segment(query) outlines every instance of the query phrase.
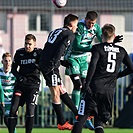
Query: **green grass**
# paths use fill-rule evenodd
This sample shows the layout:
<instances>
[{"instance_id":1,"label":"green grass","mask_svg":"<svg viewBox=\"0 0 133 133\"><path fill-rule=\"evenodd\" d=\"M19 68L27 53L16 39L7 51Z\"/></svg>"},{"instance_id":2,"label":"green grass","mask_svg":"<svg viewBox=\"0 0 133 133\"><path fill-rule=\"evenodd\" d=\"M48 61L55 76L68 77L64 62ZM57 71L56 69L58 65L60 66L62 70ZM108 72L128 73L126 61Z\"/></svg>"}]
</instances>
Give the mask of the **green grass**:
<instances>
[{"instance_id":1,"label":"green grass","mask_svg":"<svg viewBox=\"0 0 133 133\"><path fill-rule=\"evenodd\" d=\"M72 132L67 130L61 131L56 128L33 128L33 129L32 133L70 133ZM133 133L133 129L126 129L112 128L105 128L104 132L105 130L105 133ZM17 128L17 133L25 133L25 129L23 128ZM5 128L0 128L0 133L8 133L8 130ZM94 133L94 132L87 129L83 129L82 133Z\"/></svg>"}]
</instances>

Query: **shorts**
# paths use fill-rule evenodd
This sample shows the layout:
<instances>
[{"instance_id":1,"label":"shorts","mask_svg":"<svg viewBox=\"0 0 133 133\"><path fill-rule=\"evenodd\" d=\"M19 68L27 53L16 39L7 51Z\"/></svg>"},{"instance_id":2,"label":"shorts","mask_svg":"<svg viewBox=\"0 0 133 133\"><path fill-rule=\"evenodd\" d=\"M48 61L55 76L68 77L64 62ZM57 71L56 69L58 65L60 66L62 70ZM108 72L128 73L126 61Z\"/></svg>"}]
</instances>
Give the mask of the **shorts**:
<instances>
[{"instance_id":1,"label":"shorts","mask_svg":"<svg viewBox=\"0 0 133 133\"><path fill-rule=\"evenodd\" d=\"M82 56L84 57L77 57L73 58L75 57L71 58L72 57L68 58L69 63L73 64L72 65L72 68L71 65L68 69L67 67L65 73L67 75L79 74L82 78L86 78L87 73L88 69L88 67L87 56Z\"/></svg>"},{"instance_id":2,"label":"shorts","mask_svg":"<svg viewBox=\"0 0 133 133\"><path fill-rule=\"evenodd\" d=\"M42 69L42 73L46 81L46 85L50 87L55 86L62 85L62 81L59 73L59 69L57 68L54 69L48 73L43 70Z\"/></svg>"},{"instance_id":3,"label":"shorts","mask_svg":"<svg viewBox=\"0 0 133 133\"><path fill-rule=\"evenodd\" d=\"M9 116L10 112L11 103L9 104L5 104L5 116Z\"/></svg>"},{"instance_id":4,"label":"shorts","mask_svg":"<svg viewBox=\"0 0 133 133\"><path fill-rule=\"evenodd\" d=\"M87 93L84 93L80 101L78 112L79 113L77 114L82 116L87 114L92 115L97 115L98 113L97 108L97 104L93 96L90 96L90 94L86 92Z\"/></svg>"},{"instance_id":5,"label":"shorts","mask_svg":"<svg viewBox=\"0 0 133 133\"><path fill-rule=\"evenodd\" d=\"M15 93L14 91L15 95L18 94L18 95L21 94L19 103L20 104L18 105L23 107L26 102L27 105L31 105L36 106L38 102L38 98L39 96L38 91L39 93L38 89L33 88L35 89L33 89L29 88L31 89L27 88L23 88L23 89L19 87L18 89L16 85L14 89L15 89Z\"/></svg>"},{"instance_id":6,"label":"shorts","mask_svg":"<svg viewBox=\"0 0 133 133\"><path fill-rule=\"evenodd\" d=\"M112 112L112 106L114 94L114 92L110 91L102 93L99 92L96 92L95 94L96 104L97 102L98 115L99 116L95 117L95 121L94 124L95 122L95 127L98 126L102 126L101 123L105 123L105 124L110 121L112 114L111 116Z\"/></svg>"}]
</instances>

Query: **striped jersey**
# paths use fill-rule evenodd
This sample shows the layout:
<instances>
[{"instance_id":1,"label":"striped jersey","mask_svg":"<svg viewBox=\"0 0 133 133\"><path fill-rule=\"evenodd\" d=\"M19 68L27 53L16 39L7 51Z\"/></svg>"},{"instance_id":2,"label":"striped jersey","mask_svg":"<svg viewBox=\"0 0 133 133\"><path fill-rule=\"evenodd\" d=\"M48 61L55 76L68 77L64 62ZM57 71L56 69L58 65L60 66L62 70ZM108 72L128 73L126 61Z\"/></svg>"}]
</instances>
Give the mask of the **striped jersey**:
<instances>
[{"instance_id":1,"label":"striped jersey","mask_svg":"<svg viewBox=\"0 0 133 133\"><path fill-rule=\"evenodd\" d=\"M4 72L3 68L0 68L0 76L2 87L4 94L4 100L1 94L0 97L0 102L4 102L6 104L4 105L11 104L11 101L14 89L14 85L16 80L15 76L10 72L12 71L10 71L6 73Z\"/></svg>"}]
</instances>

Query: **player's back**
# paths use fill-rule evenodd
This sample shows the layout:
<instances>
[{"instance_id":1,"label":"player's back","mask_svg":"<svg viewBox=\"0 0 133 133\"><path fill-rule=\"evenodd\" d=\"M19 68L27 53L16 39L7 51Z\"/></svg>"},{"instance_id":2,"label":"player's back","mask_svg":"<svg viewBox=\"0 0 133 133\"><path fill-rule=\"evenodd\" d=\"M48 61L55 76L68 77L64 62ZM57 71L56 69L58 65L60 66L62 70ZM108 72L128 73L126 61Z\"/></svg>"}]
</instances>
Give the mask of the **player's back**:
<instances>
[{"instance_id":1,"label":"player's back","mask_svg":"<svg viewBox=\"0 0 133 133\"><path fill-rule=\"evenodd\" d=\"M116 83L117 76L122 62L127 62L125 61L126 59L127 53L123 47L116 45L115 45L111 43L101 43L103 44L98 44L93 46L92 50L92 54L96 52L98 53L98 61L97 63L95 72L92 80L93 84L95 87L95 89L104 90L104 88L110 90L114 90Z\"/></svg>"},{"instance_id":2,"label":"player's back","mask_svg":"<svg viewBox=\"0 0 133 133\"><path fill-rule=\"evenodd\" d=\"M40 60L44 62L46 62L53 61L57 53L58 52L62 51L63 54L66 48L74 38L74 33L73 35L72 31L67 28L58 28L60 29L56 29L52 31L51 31L49 35L46 43L42 52L42 56Z\"/></svg>"}]
</instances>

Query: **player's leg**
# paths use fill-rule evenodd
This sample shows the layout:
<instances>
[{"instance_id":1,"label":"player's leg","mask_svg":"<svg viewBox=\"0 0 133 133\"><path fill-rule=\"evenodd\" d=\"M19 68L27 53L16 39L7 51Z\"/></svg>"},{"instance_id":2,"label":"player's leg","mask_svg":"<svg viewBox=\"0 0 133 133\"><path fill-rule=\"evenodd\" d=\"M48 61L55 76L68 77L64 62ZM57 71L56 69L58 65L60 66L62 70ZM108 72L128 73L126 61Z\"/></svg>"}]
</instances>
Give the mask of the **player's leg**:
<instances>
[{"instance_id":1,"label":"player's leg","mask_svg":"<svg viewBox=\"0 0 133 133\"><path fill-rule=\"evenodd\" d=\"M70 58L68 59L69 63L73 64L68 68L66 68L65 74L70 76L71 79L73 84L72 97L72 99L77 109L78 109L79 102L80 100L80 93L82 86L81 80L80 77L80 67L79 63L78 58Z\"/></svg>"},{"instance_id":2,"label":"player's leg","mask_svg":"<svg viewBox=\"0 0 133 133\"><path fill-rule=\"evenodd\" d=\"M31 133L32 131L33 126L34 122L34 116L35 108L37 104L38 100L38 95L39 97L38 90L36 89L31 89L26 92L27 93L26 100L26 122L25 123L26 133Z\"/></svg>"},{"instance_id":3,"label":"player's leg","mask_svg":"<svg viewBox=\"0 0 133 133\"><path fill-rule=\"evenodd\" d=\"M62 82L62 85L60 87L60 94L61 92L60 97L61 99L66 106L67 104L67 106L74 114L76 117L78 115L78 111L72 100L69 96L67 92L63 90L66 90L65 86L64 86Z\"/></svg>"},{"instance_id":4,"label":"player's leg","mask_svg":"<svg viewBox=\"0 0 133 133\"><path fill-rule=\"evenodd\" d=\"M20 91L16 91L16 93L15 91L12 99L12 102L10 110L10 114L8 120L8 125L9 123L8 127L9 133L14 133L16 125L17 125L17 114L16 116L19 105L20 98L22 94Z\"/></svg>"},{"instance_id":5,"label":"player's leg","mask_svg":"<svg viewBox=\"0 0 133 133\"><path fill-rule=\"evenodd\" d=\"M83 126L89 115L90 114L85 114L87 115L78 115L78 118L74 125L74 126L71 133L81 133L82 131Z\"/></svg>"},{"instance_id":6,"label":"player's leg","mask_svg":"<svg viewBox=\"0 0 133 133\"><path fill-rule=\"evenodd\" d=\"M12 105L8 104L5 104L5 108L4 121L5 124L8 128L9 124L8 119L9 119L10 107ZM16 133L16 127L14 132L15 133Z\"/></svg>"},{"instance_id":7,"label":"player's leg","mask_svg":"<svg viewBox=\"0 0 133 133\"><path fill-rule=\"evenodd\" d=\"M67 122L66 121L64 117L61 103L60 98L60 85L54 87L50 87L50 89L52 97L52 105L56 113L57 117L58 129L61 130L65 130L66 129L71 130L72 129L72 125L71 125Z\"/></svg>"},{"instance_id":8,"label":"player's leg","mask_svg":"<svg viewBox=\"0 0 133 133\"><path fill-rule=\"evenodd\" d=\"M95 133L104 133L103 123L104 124L108 124L111 119L112 105L113 98L114 94L114 92L106 92L102 94L101 93L97 93L95 94L96 96L95 95L96 98L98 110L99 114L98 112L98 116L95 116L94 119Z\"/></svg>"},{"instance_id":9,"label":"player's leg","mask_svg":"<svg viewBox=\"0 0 133 133\"><path fill-rule=\"evenodd\" d=\"M72 74L74 75L70 75L70 77L73 83L73 88L74 86L72 93L72 99L77 109L78 109L79 104L80 100L80 94L82 86L82 81L81 83L80 75L78 74Z\"/></svg>"}]
</instances>

